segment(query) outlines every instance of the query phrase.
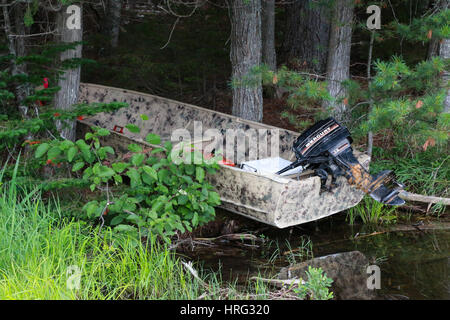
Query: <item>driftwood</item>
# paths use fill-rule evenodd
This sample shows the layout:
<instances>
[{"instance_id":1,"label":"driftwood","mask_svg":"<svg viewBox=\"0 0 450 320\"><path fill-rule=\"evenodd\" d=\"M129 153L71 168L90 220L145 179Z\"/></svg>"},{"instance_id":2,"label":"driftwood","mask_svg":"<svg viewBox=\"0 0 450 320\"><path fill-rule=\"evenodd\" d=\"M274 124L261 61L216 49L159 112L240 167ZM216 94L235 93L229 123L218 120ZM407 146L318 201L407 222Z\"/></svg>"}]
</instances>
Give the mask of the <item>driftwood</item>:
<instances>
[{"instance_id":1,"label":"driftwood","mask_svg":"<svg viewBox=\"0 0 450 320\"><path fill-rule=\"evenodd\" d=\"M201 241L213 241L221 239L231 240L238 241L242 241L246 240L251 241L257 241L262 242L264 239L254 236L256 235L249 234L238 233L234 234L227 234L216 237L210 238L194 238L194 240Z\"/></svg>"},{"instance_id":2,"label":"driftwood","mask_svg":"<svg viewBox=\"0 0 450 320\"><path fill-rule=\"evenodd\" d=\"M284 280L276 279L269 279L258 277L251 277L250 280L257 281L261 281L275 286L281 288L279 287L283 287L288 286L289 287L294 285L297 286L300 284L304 284L305 282L304 280L300 279L288 279Z\"/></svg>"},{"instance_id":3,"label":"driftwood","mask_svg":"<svg viewBox=\"0 0 450 320\"><path fill-rule=\"evenodd\" d=\"M441 203L445 205L450 205L450 198L446 198L431 196L427 196L411 193L405 191L401 191L403 192L400 192L399 197L405 200L419 202L430 203L434 204L437 203Z\"/></svg>"},{"instance_id":4,"label":"driftwood","mask_svg":"<svg viewBox=\"0 0 450 320\"><path fill-rule=\"evenodd\" d=\"M425 214L429 212L429 207L428 209L424 209L423 207L416 205L405 205L407 204L400 206L399 205L398 210L402 211L413 212L415 212L421 214ZM427 205L429 206L433 205L431 204Z\"/></svg>"}]
</instances>

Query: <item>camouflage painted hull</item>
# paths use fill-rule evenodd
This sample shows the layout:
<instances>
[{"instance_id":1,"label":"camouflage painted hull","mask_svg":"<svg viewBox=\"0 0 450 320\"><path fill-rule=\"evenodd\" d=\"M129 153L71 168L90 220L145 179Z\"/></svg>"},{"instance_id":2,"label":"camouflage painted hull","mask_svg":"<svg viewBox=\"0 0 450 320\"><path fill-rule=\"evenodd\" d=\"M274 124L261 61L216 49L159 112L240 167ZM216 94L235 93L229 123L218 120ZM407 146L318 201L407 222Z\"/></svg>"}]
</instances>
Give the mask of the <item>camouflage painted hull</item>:
<instances>
[{"instance_id":1,"label":"camouflage painted hull","mask_svg":"<svg viewBox=\"0 0 450 320\"><path fill-rule=\"evenodd\" d=\"M299 179L279 176L272 174L259 174L220 164L221 169L215 174L207 177L220 195L223 208L261 222L282 228L317 220L357 205L363 197L363 193L348 184L343 177L337 178L339 186L330 192L320 192L320 180L318 176L305 175ZM174 129L183 128L193 131L193 121L201 121L203 129L214 128L221 130L231 129L240 130L245 133L252 129L261 130L277 130L279 134L279 156L292 161L294 157L291 147L299 133L241 119L236 117L161 97L128 90L92 84L82 84L80 90L80 101L85 103L118 101L128 103L130 107L107 114L100 114L78 122L78 135L80 136L93 125L108 128L112 132L107 141L119 152L127 152L126 146L131 142L149 145L143 139L150 131L164 137L170 137ZM115 126L124 127L128 122L141 126L141 133L135 134L125 130L122 134L113 130ZM365 154L357 153L358 160L367 168L371 159ZM141 121L140 114L146 114L151 118L147 121Z\"/></svg>"}]
</instances>

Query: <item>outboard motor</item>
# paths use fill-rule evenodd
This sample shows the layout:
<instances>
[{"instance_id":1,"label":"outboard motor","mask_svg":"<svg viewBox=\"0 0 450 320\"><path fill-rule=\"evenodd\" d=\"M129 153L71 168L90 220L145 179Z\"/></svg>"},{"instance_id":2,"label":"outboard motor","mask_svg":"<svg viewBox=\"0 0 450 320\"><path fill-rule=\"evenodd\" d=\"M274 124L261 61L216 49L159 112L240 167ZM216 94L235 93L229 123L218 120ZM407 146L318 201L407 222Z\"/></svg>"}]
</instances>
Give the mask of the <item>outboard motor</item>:
<instances>
[{"instance_id":1,"label":"outboard motor","mask_svg":"<svg viewBox=\"0 0 450 320\"><path fill-rule=\"evenodd\" d=\"M353 141L351 137L348 129L340 124L333 118L319 121L304 132L298 137L293 146L293 150L296 156L296 161L276 173L281 174L292 169L300 166L304 169L307 167L314 170L316 174L320 177L322 188L326 188L327 177L330 173L332 177L331 188L336 186L336 178L340 176L345 176L350 184L370 195L373 199L384 204L393 205L402 205L406 202L397 195L402 191L404 186L396 181L393 172L389 170L383 171L373 176L361 165L354 155L351 145Z\"/></svg>"}]
</instances>

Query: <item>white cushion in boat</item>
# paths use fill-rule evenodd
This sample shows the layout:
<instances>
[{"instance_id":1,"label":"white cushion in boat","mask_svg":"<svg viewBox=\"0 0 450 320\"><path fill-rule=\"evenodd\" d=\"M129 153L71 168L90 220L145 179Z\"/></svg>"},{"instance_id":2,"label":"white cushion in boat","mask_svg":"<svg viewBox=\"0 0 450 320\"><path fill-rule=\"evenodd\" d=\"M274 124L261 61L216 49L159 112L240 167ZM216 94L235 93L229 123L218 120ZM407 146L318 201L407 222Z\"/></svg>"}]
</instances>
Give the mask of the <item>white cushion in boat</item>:
<instances>
[{"instance_id":1,"label":"white cushion in boat","mask_svg":"<svg viewBox=\"0 0 450 320\"><path fill-rule=\"evenodd\" d=\"M287 166L291 164L292 162L279 157L275 157L271 158L266 158L257 160L247 161L242 163L242 170L247 171L261 173L261 174L268 173L273 174L277 172ZM302 172L302 167L297 167L286 172L281 175L291 175Z\"/></svg>"}]
</instances>

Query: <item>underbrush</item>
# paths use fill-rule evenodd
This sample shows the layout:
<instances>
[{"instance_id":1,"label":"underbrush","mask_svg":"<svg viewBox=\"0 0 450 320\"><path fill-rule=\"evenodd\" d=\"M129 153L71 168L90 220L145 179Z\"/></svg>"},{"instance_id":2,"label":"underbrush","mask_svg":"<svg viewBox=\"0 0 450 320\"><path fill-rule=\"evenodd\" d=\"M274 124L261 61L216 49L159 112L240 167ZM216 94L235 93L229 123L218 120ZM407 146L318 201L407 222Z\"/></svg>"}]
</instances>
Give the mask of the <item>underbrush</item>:
<instances>
[{"instance_id":1,"label":"underbrush","mask_svg":"<svg viewBox=\"0 0 450 320\"><path fill-rule=\"evenodd\" d=\"M150 237L143 243L137 243L134 238L120 237L105 227L100 235L97 229L83 222L62 219L64 210L57 198L44 204L39 189L29 191L17 185L14 176L11 181L3 183L0 190L0 299L194 299L202 293L199 281L184 271L179 257L164 244L160 242L154 237Z\"/></svg>"},{"instance_id":2,"label":"underbrush","mask_svg":"<svg viewBox=\"0 0 450 320\"><path fill-rule=\"evenodd\" d=\"M278 291L261 281L248 281L245 285L223 282L220 273L201 271L197 274L193 266L189 271L179 255L171 250L169 244L151 236L138 243L135 238L116 234L106 227L99 233L99 228L82 221L68 220L64 210L71 210L55 198L44 201L40 189L30 190L17 184L14 175L12 180L2 183L2 171L0 173L0 299L199 299L281 299L287 295L292 298L293 288ZM306 298L295 293L294 298Z\"/></svg>"},{"instance_id":3,"label":"underbrush","mask_svg":"<svg viewBox=\"0 0 450 320\"><path fill-rule=\"evenodd\" d=\"M82 222L70 221L61 221L62 208L56 199L49 204L44 204L38 191L28 193L22 192L17 188L12 186L4 189L1 195L0 204L0 293L0 299L193 299L200 294L199 282L185 273L179 259L167 247L150 238L145 244L137 244L130 239L122 238L114 238L112 233L105 230L100 236L95 229Z\"/></svg>"},{"instance_id":4,"label":"underbrush","mask_svg":"<svg viewBox=\"0 0 450 320\"><path fill-rule=\"evenodd\" d=\"M404 184L406 191L428 196L444 197L448 197L450 188L450 157L448 154L448 148L444 147L436 148L431 152L425 152L417 153L410 157L404 157L398 154L388 153L381 154L374 157L380 159L371 163L371 172L377 172L387 169L393 169L397 177L397 180ZM446 208L443 204L437 203L428 208L427 211L433 215L440 216L445 212Z\"/></svg>"},{"instance_id":5,"label":"underbrush","mask_svg":"<svg viewBox=\"0 0 450 320\"><path fill-rule=\"evenodd\" d=\"M371 163L371 172L378 172L387 169L393 169L399 181L405 184L408 191L425 195L443 197L448 196L450 185L450 157L446 148L436 148L435 152L428 152L416 153L414 156L406 158L402 156L394 154L382 153L378 150L380 154L373 155L376 160Z\"/></svg>"}]
</instances>

